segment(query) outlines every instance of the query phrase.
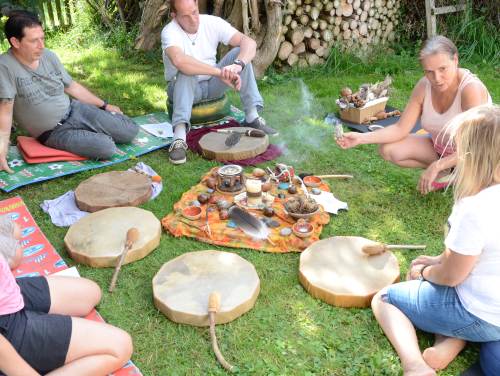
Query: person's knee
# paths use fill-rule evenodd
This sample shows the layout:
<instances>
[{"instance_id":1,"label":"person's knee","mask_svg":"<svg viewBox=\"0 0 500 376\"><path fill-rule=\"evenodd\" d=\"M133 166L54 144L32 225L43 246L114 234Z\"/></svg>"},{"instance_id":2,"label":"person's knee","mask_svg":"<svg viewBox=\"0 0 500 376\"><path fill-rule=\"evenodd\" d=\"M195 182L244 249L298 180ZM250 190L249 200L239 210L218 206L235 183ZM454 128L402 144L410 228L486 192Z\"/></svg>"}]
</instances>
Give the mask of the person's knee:
<instances>
[{"instance_id":1,"label":"person's knee","mask_svg":"<svg viewBox=\"0 0 500 376\"><path fill-rule=\"evenodd\" d=\"M385 160L390 162L394 162L393 148L392 147L390 144L381 144L378 150L381 157Z\"/></svg>"},{"instance_id":2,"label":"person's knee","mask_svg":"<svg viewBox=\"0 0 500 376\"><path fill-rule=\"evenodd\" d=\"M102 134L102 137L100 139L96 140L94 144L88 146L84 156L85 156L91 159L95 159L100 160L105 159L109 159L115 154L117 149L114 141L109 136Z\"/></svg>"},{"instance_id":3,"label":"person's knee","mask_svg":"<svg viewBox=\"0 0 500 376\"><path fill-rule=\"evenodd\" d=\"M102 297L102 293L101 289L99 285L93 281L88 279L83 279L83 286L82 291L84 295L84 296L91 306L91 309L98 305Z\"/></svg>"},{"instance_id":4,"label":"person's knee","mask_svg":"<svg viewBox=\"0 0 500 376\"><path fill-rule=\"evenodd\" d=\"M133 351L133 343L132 338L129 333L121 329L116 328L116 332L113 336L116 342L113 347L115 352L115 356L117 360L118 366L120 366L127 362L131 358Z\"/></svg>"},{"instance_id":5,"label":"person's knee","mask_svg":"<svg viewBox=\"0 0 500 376\"><path fill-rule=\"evenodd\" d=\"M231 49L228 54L229 54L231 58L233 58L234 61L239 54L240 52L240 47L235 47Z\"/></svg>"},{"instance_id":6,"label":"person's knee","mask_svg":"<svg viewBox=\"0 0 500 376\"><path fill-rule=\"evenodd\" d=\"M132 142L137 135L139 131L139 126L133 122L130 118L124 117L122 122L118 126L120 127L120 131L114 137L114 141L117 143L124 144Z\"/></svg>"},{"instance_id":7,"label":"person's knee","mask_svg":"<svg viewBox=\"0 0 500 376\"><path fill-rule=\"evenodd\" d=\"M387 293L387 288L383 288L383 289L376 293L373 297L371 302L371 306L374 313L375 313L380 306L381 304L385 303L385 297Z\"/></svg>"}]
</instances>

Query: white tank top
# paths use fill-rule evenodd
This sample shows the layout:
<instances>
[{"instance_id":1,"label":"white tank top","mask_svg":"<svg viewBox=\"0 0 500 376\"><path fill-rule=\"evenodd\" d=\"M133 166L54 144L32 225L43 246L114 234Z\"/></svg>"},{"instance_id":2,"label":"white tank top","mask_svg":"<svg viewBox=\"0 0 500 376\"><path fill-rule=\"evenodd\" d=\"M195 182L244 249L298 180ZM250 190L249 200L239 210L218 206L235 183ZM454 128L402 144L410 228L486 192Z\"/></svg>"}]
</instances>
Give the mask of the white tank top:
<instances>
[{"instance_id":1,"label":"white tank top","mask_svg":"<svg viewBox=\"0 0 500 376\"><path fill-rule=\"evenodd\" d=\"M463 73L463 75L453 102L447 110L443 113L438 113L434 108L432 102L431 84L427 78L425 78L425 92L421 118L422 128L428 132L431 136L434 144L443 145L441 146L451 145L448 134L442 131L447 123L457 115L463 112L461 101L462 93L463 90L468 84L478 82L484 86L479 78L466 69L460 69ZM492 102L490 94L488 92L488 103L491 104Z\"/></svg>"}]
</instances>

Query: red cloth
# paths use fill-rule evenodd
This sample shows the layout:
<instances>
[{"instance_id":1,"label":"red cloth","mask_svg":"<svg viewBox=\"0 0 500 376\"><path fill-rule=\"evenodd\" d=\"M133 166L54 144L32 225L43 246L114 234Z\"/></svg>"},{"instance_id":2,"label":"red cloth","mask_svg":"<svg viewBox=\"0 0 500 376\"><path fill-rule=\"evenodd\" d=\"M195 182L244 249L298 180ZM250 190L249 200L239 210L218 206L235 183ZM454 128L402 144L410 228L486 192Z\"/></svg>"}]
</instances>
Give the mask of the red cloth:
<instances>
[{"instance_id":1,"label":"red cloth","mask_svg":"<svg viewBox=\"0 0 500 376\"><path fill-rule=\"evenodd\" d=\"M45 146L33 137L18 136L17 141L17 146L25 161L30 164L60 161L79 161L86 160L87 158L65 151L52 148Z\"/></svg>"},{"instance_id":2,"label":"red cloth","mask_svg":"<svg viewBox=\"0 0 500 376\"><path fill-rule=\"evenodd\" d=\"M242 125L232 118L228 123L211 127L205 127L190 130L187 136L186 143L191 150L201 155L203 154L199 145L199 140L206 134L214 130L232 127L238 127ZM240 160L233 160L223 161L224 164L235 164L243 166L253 166L268 161L273 160L282 155L282 149L278 146L270 143L265 152L252 158Z\"/></svg>"}]
</instances>

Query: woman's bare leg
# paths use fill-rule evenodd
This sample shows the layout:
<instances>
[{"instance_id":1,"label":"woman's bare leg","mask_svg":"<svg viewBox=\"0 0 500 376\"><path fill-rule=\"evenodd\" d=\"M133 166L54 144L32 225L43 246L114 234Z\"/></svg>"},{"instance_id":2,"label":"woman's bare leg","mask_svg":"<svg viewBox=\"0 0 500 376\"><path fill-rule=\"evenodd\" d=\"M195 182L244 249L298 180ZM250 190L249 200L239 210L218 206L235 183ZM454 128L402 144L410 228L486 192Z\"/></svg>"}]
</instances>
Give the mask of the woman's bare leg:
<instances>
[{"instance_id":1,"label":"woman's bare leg","mask_svg":"<svg viewBox=\"0 0 500 376\"><path fill-rule=\"evenodd\" d=\"M431 139L425 136L411 134L403 140L393 143L380 145L379 152L384 159L397 165L402 167L413 168L425 168L438 159L438 155L434 149Z\"/></svg>"},{"instance_id":2,"label":"woman's bare leg","mask_svg":"<svg viewBox=\"0 0 500 376\"><path fill-rule=\"evenodd\" d=\"M435 371L426 363L422 357L419 347L415 329L409 319L396 307L383 301L381 297L385 293L386 288L377 293L374 297L371 304L374 315L399 356L405 376L430 376L435 375Z\"/></svg>"},{"instance_id":3,"label":"woman's bare leg","mask_svg":"<svg viewBox=\"0 0 500 376\"><path fill-rule=\"evenodd\" d=\"M423 354L423 358L429 366L437 370L443 369L447 367L463 349L466 345L466 341L458 338L448 337L436 335L435 342L433 346L428 348L424 350Z\"/></svg>"},{"instance_id":4,"label":"woman's bare leg","mask_svg":"<svg viewBox=\"0 0 500 376\"><path fill-rule=\"evenodd\" d=\"M72 316L86 316L99 302L101 298L101 291L98 285L94 282L85 278L60 276L48 276L47 279L49 286L51 301L51 305L49 313L56 314L60 314Z\"/></svg>"},{"instance_id":5,"label":"woman's bare leg","mask_svg":"<svg viewBox=\"0 0 500 376\"><path fill-rule=\"evenodd\" d=\"M80 318L72 317L72 331L71 338L65 365L47 375L54 376L59 376L66 375L70 376L91 375L107 375L121 367L130 359L133 349L131 337L125 331L105 323L97 322Z\"/></svg>"}]
</instances>

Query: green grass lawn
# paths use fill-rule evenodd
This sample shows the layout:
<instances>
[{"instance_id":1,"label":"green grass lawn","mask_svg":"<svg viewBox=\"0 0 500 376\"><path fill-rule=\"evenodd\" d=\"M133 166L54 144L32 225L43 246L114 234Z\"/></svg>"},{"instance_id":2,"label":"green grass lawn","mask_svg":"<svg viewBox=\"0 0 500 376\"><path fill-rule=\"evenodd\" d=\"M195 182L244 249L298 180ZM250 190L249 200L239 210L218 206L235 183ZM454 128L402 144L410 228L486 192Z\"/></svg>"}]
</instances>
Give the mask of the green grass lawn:
<instances>
[{"instance_id":1,"label":"green grass lawn","mask_svg":"<svg viewBox=\"0 0 500 376\"><path fill-rule=\"evenodd\" d=\"M212 353L208 329L176 324L170 321L153 306L151 280L163 263L186 252L208 249L219 249L237 253L255 265L261 281L261 292L254 308L239 319L217 328L221 348L228 361L236 365L241 374L273 375L396 375L401 373L398 357L376 322L370 309L344 309L331 306L313 298L303 289L298 280L299 254L271 254L248 250L214 247L185 238L176 239L164 232L159 247L146 258L122 268L117 290L111 295L106 292L113 270L78 266L81 275L97 281L104 291L99 310L107 321L128 331L133 337L135 349L133 359L145 375L225 374ZM331 128L322 122L324 115L335 110L334 102L341 87L347 85L356 88L360 83L380 81L384 78L384 65L377 65L371 70L336 73L313 71L268 77L259 84L266 104L264 115L270 125L279 129L281 136L276 142L287 146L287 152L278 160L293 165L297 170L318 173L352 173L356 178L348 181L331 181L331 188L336 197L349 203L349 210L333 217L322 233L323 238L338 235L357 235L390 243L428 244L428 254L439 254L443 248L443 227L452 206L451 192L420 195L415 188L421 171L401 169L385 162L379 157L375 146L364 146L344 152L333 143ZM155 61L133 55L122 56L112 49L97 44L89 48L61 45L54 47L73 77L132 116L165 110L165 100L163 70L160 53ZM189 152L187 164L175 167L169 164L166 149L138 158L153 167L163 178L164 190L158 199L143 205L160 219L170 212L182 193L198 182L201 175L216 164ZM22 196L44 233L69 264L74 264L64 249L63 238L67 230L55 227L38 206L45 199L52 199L71 189L93 174L111 170L123 170L138 162L134 160L96 171L90 171L22 188L2 197ZM422 74L414 60L407 65L399 66L394 75L394 90L389 104L403 108L413 86ZM500 99L499 71L487 64L469 67L486 83L495 101ZM477 346L469 346L441 375L455 375L466 369L477 358ZM403 276L411 259L418 255L417 251L396 251ZM432 336L420 333L421 347L431 344Z\"/></svg>"}]
</instances>

